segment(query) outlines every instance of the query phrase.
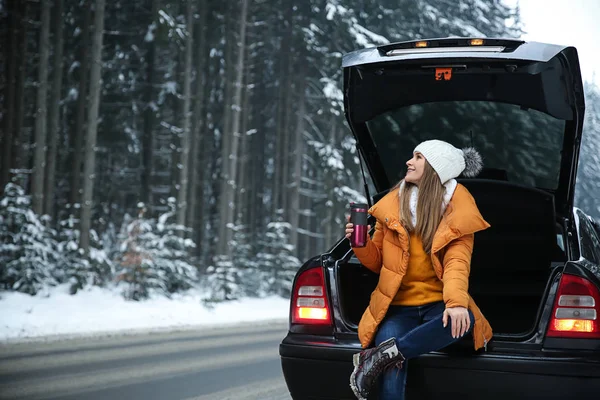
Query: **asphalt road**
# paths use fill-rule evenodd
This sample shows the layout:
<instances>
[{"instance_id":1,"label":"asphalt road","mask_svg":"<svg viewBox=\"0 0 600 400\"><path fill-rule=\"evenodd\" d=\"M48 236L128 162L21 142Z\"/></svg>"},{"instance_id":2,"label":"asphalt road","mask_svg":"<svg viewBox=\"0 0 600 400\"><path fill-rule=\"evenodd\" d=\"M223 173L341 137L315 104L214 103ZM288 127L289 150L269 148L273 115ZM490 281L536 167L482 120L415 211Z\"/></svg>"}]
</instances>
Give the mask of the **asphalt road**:
<instances>
[{"instance_id":1,"label":"asphalt road","mask_svg":"<svg viewBox=\"0 0 600 400\"><path fill-rule=\"evenodd\" d=\"M102 399L153 400L290 400L281 370L277 346L286 333L286 325L279 323L266 326L226 328L169 333L156 333L88 339L84 338L46 342L35 342L12 344L0 344L0 399L98 400Z\"/></svg>"}]
</instances>

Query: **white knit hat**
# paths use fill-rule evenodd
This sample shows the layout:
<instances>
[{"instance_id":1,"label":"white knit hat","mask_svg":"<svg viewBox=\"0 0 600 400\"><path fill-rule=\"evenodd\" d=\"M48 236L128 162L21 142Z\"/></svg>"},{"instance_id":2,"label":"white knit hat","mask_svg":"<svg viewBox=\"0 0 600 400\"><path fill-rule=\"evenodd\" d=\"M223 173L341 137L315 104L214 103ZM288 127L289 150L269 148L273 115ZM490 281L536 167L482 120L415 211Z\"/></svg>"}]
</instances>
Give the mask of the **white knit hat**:
<instances>
[{"instance_id":1,"label":"white knit hat","mask_svg":"<svg viewBox=\"0 0 600 400\"><path fill-rule=\"evenodd\" d=\"M449 180L457 177L464 171L464 176L471 177L475 176L482 170L482 159L479 153L473 148L459 149L444 141L438 140L428 140L421 143L414 149L413 153L417 152L421 153L437 173L443 185Z\"/></svg>"}]
</instances>

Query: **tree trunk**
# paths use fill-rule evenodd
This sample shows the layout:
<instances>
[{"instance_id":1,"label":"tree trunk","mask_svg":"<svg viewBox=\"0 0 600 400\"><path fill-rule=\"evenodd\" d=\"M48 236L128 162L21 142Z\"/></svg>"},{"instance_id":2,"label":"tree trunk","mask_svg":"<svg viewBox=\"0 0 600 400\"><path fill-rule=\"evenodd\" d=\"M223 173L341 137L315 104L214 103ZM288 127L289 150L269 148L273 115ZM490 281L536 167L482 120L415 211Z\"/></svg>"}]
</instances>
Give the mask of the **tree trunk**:
<instances>
[{"instance_id":1,"label":"tree trunk","mask_svg":"<svg viewBox=\"0 0 600 400\"><path fill-rule=\"evenodd\" d=\"M299 238L299 242L303 244L302 245L298 252L300 257L305 259L307 255L311 254L312 238L310 235L306 234ZM307 169L306 174L308 182L316 182L319 178L318 176L320 169L317 164ZM301 203L305 203L302 208L305 210L314 210L314 199L308 196L304 196L301 200ZM304 228L308 233L312 232L313 224L312 222L315 218L311 216L305 219L305 223Z\"/></svg>"},{"instance_id":2,"label":"tree trunk","mask_svg":"<svg viewBox=\"0 0 600 400\"><path fill-rule=\"evenodd\" d=\"M28 168L29 162L27 155L21 151L22 132L24 123L25 105L24 106L25 88L25 83L27 75L27 49L28 45L27 34L27 29L28 25L27 21L28 5L26 1L18 2L20 6L20 12L18 16L20 25L19 34L19 46L20 50L18 58L17 84L15 96L15 119L14 123L11 165L14 168Z\"/></svg>"},{"instance_id":3,"label":"tree trunk","mask_svg":"<svg viewBox=\"0 0 600 400\"><path fill-rule=\"evenodd\" d=\"M152 0L151 13L148 30L152 30L153 34L147 41L147 54L145 58L146 64L146 85L143 96L144 106L144 119L142 143L141 182L141 201L148 205L153 204L152 195L151 182L154 139L154 129L157 105L155 103L155 70L156 48L156 40L157 20L159 8L159 0Z\"/></svg>"},{"instance_id":4,"label":"tree trunk","mask_svg":"<svg viewBox=\"0 0 600 400\"><path fill-rule=\"evenodd\" d=\"M260 200L268 189L265 179L266 171L266 162L267 156L270 152L267 145L266 132L267 119L265 115L265 111L260 106L256 107L255 124L258 128L257 133L250 137L250 151L253 156L253 162L251 162L249 167L250 179L248 185L248 190L252 195L248 196L248 202L247 206L248 210L249 230L250 237L257 237L264 232L264 228L263 224L265 212L265 207ZM267 91L264 84L259 84L256 88L256 92L253 92L253 101L257 99L263 100L267 98Z\"/></svg>"},{"instance_id":5,"label":"tree trunk","mask_svg":"<svg viewBox=\"0 0 600 400\"><path fill-rule=\"evenodd\" d=\"M229 159L232 139L230 135L232 104L231 96L233 65L232 59L233 49L235 41L233 30L232 16L233 2L223 2L225 8L224 37L225 38L223 82L224 86L223 91L223 101L224 107L220 127L221 127L220 136L220 182L216 183L215 197L219 199L218 204L218 247L215 254L225 254L228 247L228 243L227 236L230 229L227 225L228 213L226 209L225 198L226 194L225 187L230 180Z\"/></svg>"},{"instance_id":6,"label":"tree trunk","mask_svg":"<svg viewBox=\"0 0 600 400\"><path fill-rule=\"evenodd\" d=\"M222 143L222 153L223 157L221 161L222 174L223 180L228 181L230 172L228 171L229 165L228 157L230 153L231 145L231 139L229 135L231 127L232 99L233 84L232 83L234 76L233 57L235 46L234 44L236 40L233 28L235 24L232 16L234 7L234 2L224 2L225 10L226 14L224 27L225 49L225 59L224 82L225 86L223 99L224 107L221 129Z\"/></svg>"},{"instance_id":7,"label":"tree trunk","mask_svg":"<svg viewBox=\"0 0 600 400\"><path fill-rule=\"evenodd\" d=\"M183 66L182 58L179 53L176 58L175 65L173 69L173 78L177 85L176 93L170 95L170 102L172 109L172 117L174 129L170 129L171 139L171 181L173 184L171 190L171 197L177 198L180 188L180 181L181 171L179 168L181 157L181 131L179 123L181 121L183 106L178 96L180 79L183 73Z\"/></svg>"},{"instance_id":8,"label":"tree trunk","mask_svg":"<svg viewBox=\"0 0 600 400\"><path fill-rule=\"evenodd\" d=\"M192 60L194 15L193 10L193 0L187 0L187 5L186 9L188 37L187 36L185 51L185 63L183 93L184 102L183 105L183 115L182 142L181 165L180 186L178 194L178 210L177 221L179 225L185 225L186 220L187 202L187 196L189 177L189 158L191 135L191 88Z\"/></svg>"},{"instance_id":9,"label":"tree trunk","mask_svg":"<svg viewBox=\"0 0 600 400\"><path fill-rule=\"evenodd\" d=\"M75 126L71 134L72 163L71 168L72 171L69 198L69 203L73 205L80 202L81 176L83 138L84 134L85 114L88 96L88 76L89 62L90 32L91 18L92 16L90 0L84 0L83 9L83 16L80 49L80 56L79 79Z\"/></svg>"},{"instance_id":10,"label":"tree trunk","mask_svg":"<svg viewBox=\"0 0 600 400\"><path fill-rule=\"evenodd\" d=\"M221 212L226 215L224 235L219 237L220 243L221 254L227 254L228 245L231 238L231 229L226 228L230 225L234 223L235 211L235 192L237 189L237 169L241 116L243 79L245 51L247 16L247 10L248 0L241 0L241 9L239 39L237 47L238 52L237 56L231 117L231 148L228 159L229 163L229 180L222 181L221 200Z\"/></svg>"},{"instance_id":11,"label":"tree trunk","mask_svg":"<svg viewBox=\"0 0 600 400\"><path fill-rule=\"evenodd\" d=\"M21 22L19 19L18 5L16 0L9 0L7 5L8 11L8 29L7 33L8 37L8 47L6 55L12 55L5 58L7 74L6 87L4 102L5 106L4 112L4 134L2 138L2 144L3 148L2 155L2 161L0 167L1 172L0 181L0 194L3 193L5 185L10 181L10 171L12 167L11 162L11 152L13 149L13 136L15 117L15 95L17 83L17 62L18 58L16 55L20 52L17 46L18 40L18 33Z\"/></svg>"},{"instance_id":12,"label":"tree trunk","mask_svg":"<svg viewBox=\"0 0 600 400\"><path fill-rule=\"evenodd\" d=\"M339 224L335 224L334 216L335 216L333 207L329 207L325 206L325 212L327 216L325 219L325 229L324 236L327 241L331 241L338 239L333 236L339 236L340 230ZM338 125L338 117L332 114L331 121L331 131L330 144L337 143L339 130ZM333 178L332 173L328 173L326 177L326 188L333 188L335 183ZM344 226L346 221L343 221Z\"/></svg>"},{"instance_id":13,"label":"tree trunk","mask_svg":"<svg viewBox=\"0 0 600 400\"><path fill-rule=\"evenodd\" d=\"M41 0L41 22L39 48L40 54L40 59L38 69L37 107L35 121L34 158L32 176L32 207L34 212L41 215L43 211L44 191L44 170L46 166L47 110L48 76L49 40L50 14L51 0Z\"/></svg>"},{"instance_id":14,"label":"tree trunk","mask_svg":"<svg viewBox=\"0 0 600 400\"><path fill-rule=\"evenodd\" d=\"M63 0L55 0L55 6L53 22L55 27L55 50L54 55L52 91L50 101L50 109L48 121L49 130L48 147L48 161L46 169L45 194L45 200L44 213L54 217L56 213L54 211L54 195L57 158L57 144L59 135L60 119L60 106L62 99L63 57Z\"/></svg>"},{"instance_id":15,"label":"tree trunk","mask_svg":"<svg viewBox=\"0 0 600 400\"><path fill-rule=\"evenodd\" d=\"M189 207L186 225L196 230L196 210L198 202L198 186L202 187L202 171L200 167L205 165L201 150L203 144L204 120L204 111L206 80L205 81L206 49L206 27L208 7L205 0L200 0L198 13L200 17L197 27L196 65L197 69L195 93L194 115L193 146L191 154L190 167L191 176L188 203Z\"/></svg>"},{"instance_id":16,"label":"tree trunk","mask_svg":"<svg viewBox=\"0 0 600 400\"><path fill-rule=\"evenodd\" d=\"M288 100L289 92L289 85L288 74L290 67L292 32L293 28L292 23L293 9L294 5L290 2L286 6L283 22L283 36L280 47L281 57L281 61L279 71L278 81L279 88L277 102L276 131L275 175L273 197L274 195L274 207L275 215L281 215L284 221L287 215L287 212L285 203L286 199L287 171L286 165L288 161L286 157L288 150L288 126L286 126L287 114L289 107ZM276 213L279 210L283 210L281 214Z\"/></svg>"},{"instance_id":17,"label":"tree trunk","mask_svg":"<svg viewBox=\"0 0 600 400\"><path fill-rule=\"evenodd\" d=\"M322 215L321 213L315 213L309 220L309 230L311 235L309 238L310 247L309 245L309 255L317 248L325 248L324 236L322 233L321 219L316 217ZM325 174L325 170L321 168L317 171L316 178L319 182L323 182L326 178ZM322 202L325 200L317 199L317 202ZM330 187L324 190L331 190ZM314 209L318 207L313 207Z\"/></svg>"},{"instance_id":18,"label":"tree trunk","mask_svg":"<svg viewBox=\"0 0 600 400\"><path fill-rule=\"evenodd\" d=\"M302 62L299 68L297 82L297 86L299 90L298 106L296 114L297 122L294 137L294 143L292 156L293 164L293 173L291 177L293 184L291 192L290 207L289 206L291 228L290 243L297 249L299 248L298 244L298 231L300 220L300 203L302 183L302 170L304 150L303 145L304 141L303 138L305 126L304 121L306 106L305 102L306 98L305 88L306 86L306 64Z\"/></svg>"},{"instance_id":19,"label":"tree trunk","mask_svg":"<svg viewBox=\"0 0 600 400\"><path fill-rule=\"evenodd\" d=\"M200 167L201 180L199 184L199 191L201 195L198 199L197 218L200 223L196 238L201 265L206 266L211 265L212 261L217 249L216 242L219 236L212 233L216 227L215 221L218 214L218 205L216 200L218 191L218 179L212 178L219 173L218 161L219 157L219 148L214 130L215 122L215 114L210 112L212 100L222 89L222 82L219 78L221 60L217 57L206 57L206 85L205 93L207 110L204 114L206 131L203 137L203 144L200 151L203 163ZM220 31L212 29L209 21L206 32L207 42L207 51L210 43L220 40ZM207 18L210 22L213 17L213 9L209 6L210 2L207 2Z\"/></svg>"},{"instance_id":20,"label":"tree trunk","mask_svg":"<svg viewBox=\"0 0 600 400\"><path fill-rule=\"evenodd\" d=\"M242 110L240 136L240 154L237 165L238 173L238 181L234 204L238 207L236 211L235 219L239 219L241 224L247 226L250 224L249 219L248 207L250 192L248 186L250 173L249 168L249 164L251 161L251 155L248 151L251 139L248 135L248 124L251 113L251 107L249 103L249 83L253 80L253 75L247 67L244 76L244 89L242 93ZM249 50L244 50L248 52L244 58L249 59Z\"/></svg>"},{"instance_id":21,"label":"tree trunk","mask_svg":"<svg viewBox=\"0 0 600 400\"><path fill-rule=\"evenodd\" d=\"M91 53L90 84L90 105L88 109L87 128L85 144L84 172L83 193L82 197L81 218L80 247L87 253L89 252L91 221L91 217L93 202L93 193L95 174L95 151L101 90L102 54L104 23L105 0L96 0L95 4L94 19L94 30Z\"/></svg>"},{"instance_id":22,"label":"tree trunk","mask_svg":"<svg viewBox=\"0 0 600 400\"><path fill-rule=\"evenodd\" d=\"M293 102L293 98L295 94L295 90L293 86L293 82L289 77L292 75L291 68L294 51L290 49L287 69L280 79L288 86L285 90L283 119L282 140L282 171L282 178L281 207L283 211L282 215L284 220L287 221L291 218L290 199L292 191L290 190L291 178L290 172L292 159L291 154L292 150L291 147L294 129L292 124L294 113Z\"/></svg>"}]
</instances>

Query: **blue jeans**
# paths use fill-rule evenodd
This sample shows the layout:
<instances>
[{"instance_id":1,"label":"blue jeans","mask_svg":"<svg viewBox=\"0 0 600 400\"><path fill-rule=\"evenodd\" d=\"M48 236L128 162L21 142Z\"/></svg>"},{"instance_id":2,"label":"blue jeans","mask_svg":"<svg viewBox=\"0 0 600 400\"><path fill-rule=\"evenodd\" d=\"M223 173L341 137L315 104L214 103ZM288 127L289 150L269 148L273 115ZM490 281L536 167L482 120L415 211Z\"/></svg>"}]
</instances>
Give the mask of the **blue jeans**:
<instances>
[{"instance_id":1,"label":"blue jeans","mask_svg":"<svg viewBox=\"0 0 600 400\"><path fill-rule=\"evenodd\" d=\"M379 400L403 400L405 395L405 389L408 360L417 356L442 349L458 340L452 337L451 324L450 319L445 329L443 326L442 319L445 308L445 303L441 301L419 306L390 306L385 318L381 323L376 334L375 343L377 345L390 338L395 336L398 349L406 359L401 369L393 368L386 370L380 378ZM470 324L469 331L473 328L474 316L469 309Z\"/></svg>"}]
</instances>

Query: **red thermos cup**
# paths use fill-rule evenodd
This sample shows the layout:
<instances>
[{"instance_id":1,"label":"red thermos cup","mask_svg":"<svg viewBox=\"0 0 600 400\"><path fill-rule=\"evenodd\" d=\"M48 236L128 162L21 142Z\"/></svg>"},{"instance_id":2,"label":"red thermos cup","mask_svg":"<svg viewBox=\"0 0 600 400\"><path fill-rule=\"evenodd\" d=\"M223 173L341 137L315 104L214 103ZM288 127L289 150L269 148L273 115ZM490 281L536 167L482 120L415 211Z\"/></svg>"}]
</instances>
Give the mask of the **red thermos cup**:
<instances>
[{"instance_id":1,"label":"red thermos cup","mask_svg":"<svg viewBox=\"0 0 600 400\"><path fill-rule=\"evenodd\" d=\"M368 229L367 223L368 213L367 215L368 208L367 204L354 203L350 203L350 221L354 226L354 230L350 237L350 242L352 247L365 247L367 240Z\"/></svg>"}]
</instances>

